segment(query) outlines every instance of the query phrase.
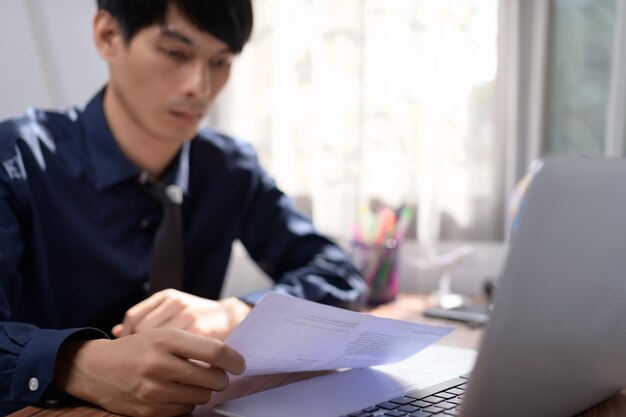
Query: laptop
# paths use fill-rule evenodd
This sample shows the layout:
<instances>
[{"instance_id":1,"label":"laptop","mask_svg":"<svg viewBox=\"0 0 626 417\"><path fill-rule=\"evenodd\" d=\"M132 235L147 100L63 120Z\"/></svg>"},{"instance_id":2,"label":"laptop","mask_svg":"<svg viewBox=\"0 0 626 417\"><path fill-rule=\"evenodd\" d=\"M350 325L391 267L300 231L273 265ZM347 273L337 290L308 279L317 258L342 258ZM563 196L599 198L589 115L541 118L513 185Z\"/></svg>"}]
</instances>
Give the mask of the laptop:
<instances>
[{"instance_id":1,"label":"laptop","mask_svg":"<svg viewBox=\"0 0 626 417\"><path fill-rule=\"evenodd\" d=\"M227 416L246 417L432 416L491 417L569 417L579 413L626 388L626 161L577 158L549 158L536 175L525 198L517 227L512 236L505 265L495 298L494 308L471 374L461 375L425 387L421 369L425 369L441 355L431 347L418 355L432 356L422 367L408 372L423 385L417 387L379 369L355 369L303 381L227 402L215 407L216 412Z\"/></svg>"}]
</instances>

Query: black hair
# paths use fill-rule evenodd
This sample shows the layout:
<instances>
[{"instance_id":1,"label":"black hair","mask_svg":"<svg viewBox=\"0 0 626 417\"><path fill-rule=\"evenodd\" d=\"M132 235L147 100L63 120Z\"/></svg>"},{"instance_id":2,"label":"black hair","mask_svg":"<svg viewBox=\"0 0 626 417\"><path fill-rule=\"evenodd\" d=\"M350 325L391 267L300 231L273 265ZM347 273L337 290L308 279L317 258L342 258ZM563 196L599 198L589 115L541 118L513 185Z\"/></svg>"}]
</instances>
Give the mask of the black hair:
<instances>
[{"instance_id":1,"label":"black hair","mask_svg":"<svg viewBox=\"0 0 626 417\"><path fill-rule=\"evenodd\" d=\"M251 34L253 23L253 16L251 0L97 0L98 9L108 11L117 21L121 29L126 42L130 42L134 35L141 30L152 25L165 23L165 19L169 5L175 6L181 14L202 31L209 33L227 44L233 53L240 53Z\"/></svg>"}]
</instances>

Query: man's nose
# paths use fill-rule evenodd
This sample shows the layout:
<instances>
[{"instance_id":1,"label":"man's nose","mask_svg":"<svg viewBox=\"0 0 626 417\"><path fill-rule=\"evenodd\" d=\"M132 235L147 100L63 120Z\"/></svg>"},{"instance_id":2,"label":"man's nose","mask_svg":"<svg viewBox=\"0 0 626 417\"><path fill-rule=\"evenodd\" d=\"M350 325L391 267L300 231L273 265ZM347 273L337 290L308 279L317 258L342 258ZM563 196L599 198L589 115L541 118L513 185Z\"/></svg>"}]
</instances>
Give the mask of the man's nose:
<instances>
[{"instance_id":1,"label":"man's nose","mask_svg":"<svg viewBox=\"0 0 626 417\"><path fill-rule=\"evenodd\" d=\"M185 82L185 93L187 97L202 98L210 97L211 91L211 84L210 80L211 76L209 66L200 62L191 66L187 75Z\"/></svg>"}]
</instances>

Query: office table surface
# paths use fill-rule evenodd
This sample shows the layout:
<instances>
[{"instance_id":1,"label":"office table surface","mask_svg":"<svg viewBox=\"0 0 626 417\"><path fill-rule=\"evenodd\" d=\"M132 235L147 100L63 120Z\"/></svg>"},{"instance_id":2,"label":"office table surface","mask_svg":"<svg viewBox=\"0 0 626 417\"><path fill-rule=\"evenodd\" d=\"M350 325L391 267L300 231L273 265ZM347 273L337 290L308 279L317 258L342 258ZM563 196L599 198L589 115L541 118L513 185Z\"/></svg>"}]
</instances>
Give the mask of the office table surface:
<instances>
[{"instance_id":1,"label":"office table surface","mask_svg":"<svg viewBox=\"0 0 626 417\"><path fill-rule=\"evenodd\" d=\"M454 332L442 340L439 344L463 348L478 349L481 340L482 330L464 325L442 320L425 318L422 313L429 303L425 295L401 295L395 302L375 308L370 313L383 317L433 324L452 326L457 327ZM227 391L214 394L210 402L202 406L198 406L191 415L195 417L210 417L219 416L213 410L213 405L231 399L320 375L327 372L311 372L307 373L280 374L266 376L234 377ZM71 417L112 417L117 415L92 406L45 408L31 406L11 414L10 417L52 417L56 416ZM578 417L617 417L626 416L626 393L623 392L579 415Z\"/></svg>"}]
</instances>

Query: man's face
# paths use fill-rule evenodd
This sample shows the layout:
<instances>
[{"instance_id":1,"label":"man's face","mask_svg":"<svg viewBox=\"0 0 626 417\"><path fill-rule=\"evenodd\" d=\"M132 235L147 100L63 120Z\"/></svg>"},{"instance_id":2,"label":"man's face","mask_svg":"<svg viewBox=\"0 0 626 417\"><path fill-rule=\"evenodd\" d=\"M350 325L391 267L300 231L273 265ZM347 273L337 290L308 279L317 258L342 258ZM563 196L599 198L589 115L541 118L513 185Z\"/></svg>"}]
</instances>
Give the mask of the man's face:
<instances>
[{"instance_id":1,"label":"man's face","mask_svg":"<svg viewBox=\"0 0 626 417\"><path fill-rule=\"evenodd\" d=\"M164 24L151 26L138 32L127 45L118 45L115 53L109 57L110 77L107 94L112 94L116 113L120 114L140 132L154 138L180 144L194 137L201 120L229 78L231 65L234 55L225 43L205 32L201 31L181 15L175 7L170 7Z\"/></svg>"}]
</instances>

